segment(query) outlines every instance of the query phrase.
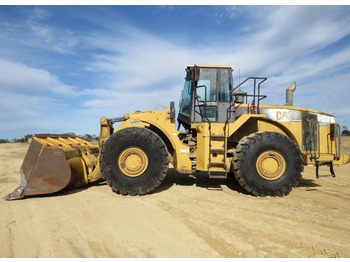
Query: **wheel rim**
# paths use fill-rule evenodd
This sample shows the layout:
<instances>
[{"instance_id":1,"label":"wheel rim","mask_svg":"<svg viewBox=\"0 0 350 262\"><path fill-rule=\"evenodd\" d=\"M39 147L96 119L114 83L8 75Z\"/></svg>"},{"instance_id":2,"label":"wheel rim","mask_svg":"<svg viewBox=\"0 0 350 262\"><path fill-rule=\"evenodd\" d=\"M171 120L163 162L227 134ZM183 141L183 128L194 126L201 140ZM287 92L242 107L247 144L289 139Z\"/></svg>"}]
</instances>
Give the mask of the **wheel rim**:
<instances>
[{"instance_id":1,"label":"wheel rim","mask_svg":"<svg viewBox=\"0 0 350 262\"><path fill-rule=\"evenodd\" d=\"M147 169L148 165L148 158L145 152L141 149L137 147L129 147L124 150L120 155L118 159L118 164L119 168L126 176L131 177L137 177L143 174L146 169Z\"/></svg>"},{"instance_id":2,"label":"wheel rim","mask_svg":"<svg viewBox=\"0 0 350 262\"><path fill-rule=\"evenodd\" d=\"M268 150L259 155L256 164L256 168L259 175L263 178L267 180L276 180L283 176L285 172L286 168L286 163L285 159L282 154L276 151L272 150Z\"/></svg>"}]
</instances>

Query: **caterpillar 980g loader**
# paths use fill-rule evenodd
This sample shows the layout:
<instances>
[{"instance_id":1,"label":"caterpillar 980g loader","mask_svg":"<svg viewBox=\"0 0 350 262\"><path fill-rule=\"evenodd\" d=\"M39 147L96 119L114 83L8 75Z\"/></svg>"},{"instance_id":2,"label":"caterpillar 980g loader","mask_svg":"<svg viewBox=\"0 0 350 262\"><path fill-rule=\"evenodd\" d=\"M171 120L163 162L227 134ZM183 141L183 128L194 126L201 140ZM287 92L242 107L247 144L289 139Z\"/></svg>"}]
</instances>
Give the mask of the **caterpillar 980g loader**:
<instances>
[{"instance_id":1,"label":"caterpillar 980g loader","mask_svg":"<svg viewBox=\"0 0 350 262\"><path fill-rule=\"evenodd\" d=\"M100 121L101 129L97 146L76 137L49 135L38 135L34 136L21 168L22 179L19 188L4 198L15 199L33 195L54 193L65 188L82 186L102 178L111 186L114 192L124 195L143 195L151 192L161 184L165 177L170 163L180 173L191 174L200 171L208 172L210 178L225 178L229 175L234 176L240 185L251 194L259 196L285 196L298 185L304 165L316 165L316 176L320 165L330 166L330 172L334 176L333 166L349 163L349 156L340 154L340 129L334 116L314 110L293 106L294 82L287 90L287 101L285 105L267 105L259 103L267 96L261 94L261 84L267 79L262 77L250 77L237 86L233 86L231 66L204 66L194 65L186 67L186 76L176 125L174 103L170 102L170 108L160 111L138 111L113 119L103 117ZM247 93L242 88L251 82L252 93ZM115 132L112 124L117 122L122 122Z\"/></svg>"}]
</instances>

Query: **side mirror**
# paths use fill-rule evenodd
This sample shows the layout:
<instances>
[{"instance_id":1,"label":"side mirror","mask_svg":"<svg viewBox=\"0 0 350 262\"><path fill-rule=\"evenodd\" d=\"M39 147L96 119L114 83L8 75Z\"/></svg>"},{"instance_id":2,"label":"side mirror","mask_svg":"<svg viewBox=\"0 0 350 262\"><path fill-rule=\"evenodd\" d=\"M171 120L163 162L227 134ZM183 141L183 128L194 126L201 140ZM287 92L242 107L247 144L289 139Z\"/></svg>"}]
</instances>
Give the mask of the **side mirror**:
<instances>
[{"instance_id":1,"label":"side mirror","mask_svg":"<svg viewBox=\"0 0 350 262\"><path fill-rule=\"evenodd\" d=\"M170 104L170 118L175 119L175 114L176 116L175 109L175 105L174 101L171 101Z\"/></svg>"}]
</instances>

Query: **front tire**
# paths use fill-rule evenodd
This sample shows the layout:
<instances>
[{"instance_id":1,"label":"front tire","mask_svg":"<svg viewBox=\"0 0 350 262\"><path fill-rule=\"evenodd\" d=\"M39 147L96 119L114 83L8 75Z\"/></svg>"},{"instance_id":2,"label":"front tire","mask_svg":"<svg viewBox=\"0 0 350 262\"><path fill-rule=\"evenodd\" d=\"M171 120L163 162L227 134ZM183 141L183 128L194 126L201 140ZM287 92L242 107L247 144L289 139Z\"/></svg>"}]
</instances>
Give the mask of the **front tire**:
<instances>
[{"instance_id":1,"label":"front tire","mask_svg":"<svg viewBox=\"0 0 350 262\"><path fill-rule=\"evenodd\" d=\"M149 129L137 127L123 129L111 135L102 147L100 159L100 165L102 176L106 181L109 186L111 186L114 192L124 195L144 195L151 192L161 184L165 177L168 169L169 159L167 147L161 138L155 133Z\"/></svg>"},{"instance_id":2,"label":"front tire","mask_svg":"<svg viewBox=\"0 0 350 262\"><path fill-rule=\"evenodd\" d=\"M301 173L303 169L301 153L296 144L289 138L279 133L273 132L256 132L242 139L239 143L233 156L232 164L234 175L239 184L247 191L252 194L258 196L283 196L287 195L291 192L292 188L297 186L301 177Z\"/></svg>"}]
</instances>

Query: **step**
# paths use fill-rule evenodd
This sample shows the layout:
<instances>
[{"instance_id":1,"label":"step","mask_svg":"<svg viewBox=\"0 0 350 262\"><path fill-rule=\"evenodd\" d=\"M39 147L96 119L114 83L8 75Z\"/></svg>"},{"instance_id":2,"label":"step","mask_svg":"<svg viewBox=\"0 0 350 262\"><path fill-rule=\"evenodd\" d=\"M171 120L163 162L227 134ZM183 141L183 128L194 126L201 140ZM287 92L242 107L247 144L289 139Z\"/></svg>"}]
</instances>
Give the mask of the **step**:
<instances>
[{"instance_id":1,"label":"step","mask_svg":"<svg viewBox=\"0 0 350 262\"><path fill-rule=\"evenodd\" d=\"M211 148L210 151L211 153L215 152L216 153L223 153L226 151L223 149L215 149Z\"/></svg>"},{"instance_id":2,"label":"step","mask_svg":"<svg viewBox=\"0 0 350 262\"><path fill-rule=\"evenodd\" d=\"M226 173L220 172L209 172L209 178L212 179L226 179L227 177L227 173L225 172Z\"/></svg>"},{"instance_id":3,"label":"step","mask_svg":"<svg viewBox=\"0 0 350 262\"><path fill-rule=\"evenodd\" d=\"M210 138L213 139L222 139L226 138L226 136L220 135L211 135Z\"/></svg>"},{"instance_id":4,"label":"step","mask_svg":"<svg viewBox=\"0 0 350 262\"><path fill-rule=\"evenodd\" d=\"M219 167L226 168L226 164L222 162L210 162L208 166L208 168L215 167Z\"/></svg>"}]
</instances>

